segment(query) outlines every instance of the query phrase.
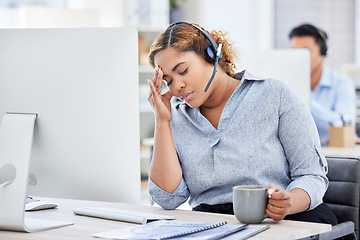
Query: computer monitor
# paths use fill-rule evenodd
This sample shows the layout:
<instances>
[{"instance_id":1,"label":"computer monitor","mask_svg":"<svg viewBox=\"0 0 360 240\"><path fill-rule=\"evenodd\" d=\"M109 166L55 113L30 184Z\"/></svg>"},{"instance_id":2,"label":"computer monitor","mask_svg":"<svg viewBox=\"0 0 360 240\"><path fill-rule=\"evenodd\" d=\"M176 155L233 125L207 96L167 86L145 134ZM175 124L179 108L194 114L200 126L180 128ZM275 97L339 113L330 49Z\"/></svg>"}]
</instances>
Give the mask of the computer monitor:
<instances>
[{"instance_id":1,"label":"computer monitor","mask_svg":"<svg viewBox=\"0 0 360 240\"><path fill-rule=\"evenodd\" d=\"M30 166L28 195L38 196L137 203L140 199L140 166L138 60L138 34L134 28L88 28L86 29L0 29L0 119L7 112L37 113Z\"/></svg>"},{"instance_id":2,"label":"computer monitor","mask_svg":"<svg viewBox=\"0 0 360 240\"><path fill-rule=\"evenodd\" d=\"M310 104L310 91L311 93L310 84L311 80L310 57L310 52L306 49L283 49L279 50L257 51L240 52L239 61L237 64L237 70L239 71L245 69L255 76L268 77L276 79L281 81L288 85L300 98L308 107Z\"/></svg>"}]
</instances>

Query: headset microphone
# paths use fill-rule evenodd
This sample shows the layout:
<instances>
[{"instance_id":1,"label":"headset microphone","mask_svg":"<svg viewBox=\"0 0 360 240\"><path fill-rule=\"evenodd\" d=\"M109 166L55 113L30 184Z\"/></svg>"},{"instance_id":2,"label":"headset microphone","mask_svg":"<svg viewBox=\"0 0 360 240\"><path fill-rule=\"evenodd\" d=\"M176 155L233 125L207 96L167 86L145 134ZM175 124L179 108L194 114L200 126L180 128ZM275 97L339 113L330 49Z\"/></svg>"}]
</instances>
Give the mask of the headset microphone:
<instances>
[{"instance_id":1,"label":"headset microphone","mask_svg":"<svg viewBox=\"0 0 360 240\"><path fill-rule=\"evenodd\" d=\"M208 89L213 79L214 79L217 68L218 62L221 57L222 57L221 54L222 43L220 41L218 48L217 47L217 52L215 61L214 65L214 69L211 77L207 84L205 89L204 92L207 92Z\"/></svg>"}]
</instances>

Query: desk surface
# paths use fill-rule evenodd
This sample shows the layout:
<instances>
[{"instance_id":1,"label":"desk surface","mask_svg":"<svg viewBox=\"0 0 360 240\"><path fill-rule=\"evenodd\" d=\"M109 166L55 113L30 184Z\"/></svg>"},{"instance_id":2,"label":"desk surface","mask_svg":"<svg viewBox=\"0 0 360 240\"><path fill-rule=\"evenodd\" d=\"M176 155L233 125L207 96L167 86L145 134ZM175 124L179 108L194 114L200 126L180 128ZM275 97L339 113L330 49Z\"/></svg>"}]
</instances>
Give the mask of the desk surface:
<instances>
[{"instance_id":1,"label":"desk surface","mask_svg":"<svg viewBox=\"0 0 360 240\"><path fill-rule=\"evenodd\" d=\"M360 158L360 145L358 144L353 147L344 148L342 147L331 147L325 146L327 147L322 147L324 154L327 157L355 157Z\"/></svg>"},{"instance_id":2,"label":"desk surface","mask_svg":"<svg viewBox=\"0 0 360 240\"><path fill-rule=\"evenodd\" d=\"M134 210L174 216L178 220L200 222L212 222L225 221L229 224L237 224L239 223L233 215L218 214L180 210L164 210L160 208L142 205L135 205L120 203L101 202L77 200L60 199L40 198L42 199L55 202L59 205L58 209L46 210L35 212L27 212L26 216L47 219L52 219L68 221L73 221L75 225L55 229L32 233L25 233L5 231L0 231L0 239L5 240L21 240L25 239L38 240L64 240L95 239L91 234L132 226L136 225L129 223L74 215L71 210L77 207L107 207ZM328 224L321 224L304 222L288 221L284 221L276 222L270 219L265 219L262 224L271 225L269 229L255 236L250 239L295 239L318 234L329 231L333 228Z\"/></svg>"}]
</instances>

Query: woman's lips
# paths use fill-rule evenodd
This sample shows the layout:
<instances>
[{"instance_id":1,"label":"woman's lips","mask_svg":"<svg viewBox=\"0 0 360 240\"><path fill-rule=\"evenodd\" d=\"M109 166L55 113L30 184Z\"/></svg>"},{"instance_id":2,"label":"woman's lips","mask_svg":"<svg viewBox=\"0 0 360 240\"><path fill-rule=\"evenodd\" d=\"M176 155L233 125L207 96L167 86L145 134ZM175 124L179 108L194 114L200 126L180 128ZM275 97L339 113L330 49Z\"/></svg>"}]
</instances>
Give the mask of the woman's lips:
<instances>
[{"instance_id":1,"label":"woman's lips","mask_svg":"<svg viewBox=\"0 0 360 240\"><path fill-rule=\"evenodd\" d=\"M187 92L185 93L181 96L181 98L182 100L188 102L186 101L190 101L188 100L192 97L193 93L194 92Z\"/></svg>"}]
</instances>

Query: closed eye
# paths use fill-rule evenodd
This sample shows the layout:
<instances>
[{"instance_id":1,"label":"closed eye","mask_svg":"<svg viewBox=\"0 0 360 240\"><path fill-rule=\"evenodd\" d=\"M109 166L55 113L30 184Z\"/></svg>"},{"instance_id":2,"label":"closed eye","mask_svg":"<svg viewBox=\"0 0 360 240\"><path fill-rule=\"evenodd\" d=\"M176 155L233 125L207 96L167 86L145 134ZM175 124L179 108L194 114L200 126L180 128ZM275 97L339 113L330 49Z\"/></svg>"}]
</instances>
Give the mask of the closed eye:
<instances>
[{"instance_id":1,"label":"closed eye","mask_svg":"<svg viewBox=\"0 0 360 240\"><path fill-rule=\"evenodd\" d=\"M172 82L172 80L171 80L168 82L165 81L168 87L169 86L170 86Z\"/></svg>"},{"instance_id":2,"label":"closed eye","mask_svg":"<svg viewBox=\"0 0 360 240\"><path fill-rule=\"evenodd\" d=\"M179 73L181 75L185 75L187 73L188 69L187 67L183 72Z\"/></svg>"}]
</instances>

